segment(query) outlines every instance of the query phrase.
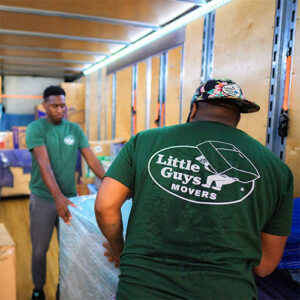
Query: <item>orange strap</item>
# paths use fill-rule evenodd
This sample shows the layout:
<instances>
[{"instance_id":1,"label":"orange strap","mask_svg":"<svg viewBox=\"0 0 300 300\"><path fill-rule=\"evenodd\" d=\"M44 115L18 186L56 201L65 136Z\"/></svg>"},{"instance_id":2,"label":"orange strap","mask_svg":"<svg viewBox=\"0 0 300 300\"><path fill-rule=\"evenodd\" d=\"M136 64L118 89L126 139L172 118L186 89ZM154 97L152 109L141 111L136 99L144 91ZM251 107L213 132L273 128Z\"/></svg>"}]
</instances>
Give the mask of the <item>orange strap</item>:
<instances>
[{"instance_id":1,"label":"orange strap","mask_svg":"<svg viewBox=\"0 0 300 300\"><path fill-rule=\"evenodd\" d=\"M0 98L14 98L29 99L43 99L43 97L42 96L28 95L10 95L0 94Z\"/></svg>"},{"instance_id":2,"label":"orange strap","mask_svg":"<svg viewBox=\"0 0 300 300\"><path fill-rule=\"evenodd\" d=\"M289 110L288 109L288 105L289 91L290 80L291 64L291 56L287 56L286 69L285 87L284 90L284 96L282 109L285 111Z\"/></svg>"},{"instance_id":3,"label":"orange strap","mask_svg":"<svg viewBox=\"0 0 300 300\"><path fill-rule=\"evenodd\" d=\"M164 125L165 111L165 103L162 103L161 118L160 126L163 127Z\"/></svg>"}]
</instances>

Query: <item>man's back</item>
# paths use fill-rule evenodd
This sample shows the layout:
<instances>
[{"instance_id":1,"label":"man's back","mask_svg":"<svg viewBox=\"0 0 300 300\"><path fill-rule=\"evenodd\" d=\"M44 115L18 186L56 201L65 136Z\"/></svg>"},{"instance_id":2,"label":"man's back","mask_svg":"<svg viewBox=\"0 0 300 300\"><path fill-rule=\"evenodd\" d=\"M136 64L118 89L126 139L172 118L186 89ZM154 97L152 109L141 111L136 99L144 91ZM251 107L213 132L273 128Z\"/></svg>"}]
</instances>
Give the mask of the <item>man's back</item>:
<instances>
[{"instance_id":1,"label":"man's back","mask_svg":"<svg viewBox=\"0 0 300 300\"><path fill-rule=\"evenodd\" d=\"M286 166L263 146L239 130L229 126L211 122L194 122L140 133L128 143L106 176L111 177L127 186L134 194L133 205L127 231L126 242L121 258L121 274L117 298L122 299L255 299L256 289L253 279L252 268L259 263L261 254L260 237L261 232L277 235L289 235L289 228L286 215L291 214L292 203L292 174Z\"/></svg>"}]
</instances>

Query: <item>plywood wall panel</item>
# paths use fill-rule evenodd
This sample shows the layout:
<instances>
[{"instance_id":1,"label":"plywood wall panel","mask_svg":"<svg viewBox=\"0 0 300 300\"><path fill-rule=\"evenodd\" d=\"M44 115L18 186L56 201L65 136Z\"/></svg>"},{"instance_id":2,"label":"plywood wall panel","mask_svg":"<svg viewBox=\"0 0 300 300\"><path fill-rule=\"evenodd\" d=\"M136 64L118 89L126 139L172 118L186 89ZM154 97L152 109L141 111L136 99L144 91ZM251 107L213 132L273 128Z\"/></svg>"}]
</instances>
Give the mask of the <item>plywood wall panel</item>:
<instances>
[{"instance_id":1,"label":"plywood wall panel","mask_svg":"<svg viewBox=\"0 0 300 300\"><path fill-rule=\"evenodd\" d=\"M181 82L180 78L181 74L181 66L182 50L182 46L175 48L168 51L167 78L166 98L165 109L165 126L175 125L179 124L180 104L180 96Z\"/></svg>"},{"instance_id":2,"label":"plywood wall panel","mask_svg":"<svg viewBox=\"0 0 300 300\"><path fill-rule=\"evenodd\" d=\"M137 100L136 105L137 130L137 132L144 130L145 130L146 110L146 79L147 63L145 62L140 62L137 66L137 92L136 96Z\"/></svg>"},{"instance_id":3,"label":"plywood wall panel","mask_svg":"<svg viewBox=\"0 0 300 300\"><path fill-rule=\"evenodd\" d=\"M203 39L203 32L204 18L202 17L197 20L187 25L185 31L184 56L184 69L183 76L182 105L182 122L185 122L189 113L191 99L197 87L199 86L201 78L202 57Z\"/></svg>"},{"instance_id":4,"label":"plywood wall panel","mask_svg":"<svg viewBox=\"0 0 300 300\"><path fill-rule=\"evenodd\" d=\"M97 140L97 100L98 92L97 94L98 84L98 72L95 72L88 76L90 81L89 88L89 134L88 139L93 141Z\"/></svg>"},{"instance_id":5,"label":"plywood wall panel","mask_svg":"<svg viewBox=\"0 0 300 300\"><path fill-rule=\"evenodd\" d=\"M160 56L154 56L156 57L152 57L151 76L151 94L150 115L150 128L155 128L158 126L155 122L157 112L159 89L159 85L160 65Z\"/></svg>"},{"instance_id":6,"label":"plywood wall panel","mask_svg":"<svg viewBox=\"0 0 300 300\"><path fill-rule=\"evenodd\" d=\"M259 112L247 115L243 114L239 127L241 129L264 144L266 143L267 118L268 114L269 91L274 27L275 8L276 0L235 0L220 8L216 11L215 30L215 46L213 76L215 78L229 78L238 83L242 88L247 98L259 104L261 108ZM227 19L230 15L230 21Z\"/></svg>"},{"instance_id":7,"label":"plywood wall panel","mask_svg":"<svg viewBox=\"0 0 300 300\"><path fill-rule=\"evenodd\" d=\"M108 140L112 139L112 83L113 75L109 75L107 78L107 89L106 96L107 94L106 103L106 136Z\"/></svg>"},{"instance_id":8,"label":"plywood wall panel","mask_svg":"<svg viewBox=\"0 0 300 300\"><path fill-rule=\"evenodd\" d=\"M100 119L101 117L100 128L100 134L101 140L103 140L107 139L106 129L107 127L107 100L108 102L107 95L107 81L108 77L106 75L106 67L101 69L101 99L100 97L101 105L101 112Z\"/></svg>"},{"instance_id":9,"label":"plywood wall panel","mask_svg":"<svg viewBox=\"0 0 300 300\"><path fill-rule=\"evenodd\" d=\"M61 86L65 91L66 93L66 104L68 108L68 119L72 122L78 123L85 131L85 84L85 77L82 82L62 83Z\"/></svg>"},{"instance_id":10,"label":"plywood wall panel","mask_svg":"<svg viewBox=\"0 0 300 300\"><path fill-rule=\"evenodd\" d=\"M298 90L300 83L300 19L297 17L295 35L292 76L290 97L289 114L290 119L289 124L289 128L287 140L286 145L286 157L285 161L291 169L294 175L294 187L295 191L294 193L295 197L300 197L300 117L299 119L300 111L300 99ZM300 2L298 2L298 15L300 11Z\"/></svg>"},{"instance_id":11,"label":"plywood wall panel","mask_svg":"<svg viewBox=\"0 0 300 300\"><path fill-rule=\"evenodd\" d=\"M116 138L123 138L129 140L131 133L131 101L132 79L132 66L117 72L116 77L116 134Z\"/></svg>"}]
</instances>

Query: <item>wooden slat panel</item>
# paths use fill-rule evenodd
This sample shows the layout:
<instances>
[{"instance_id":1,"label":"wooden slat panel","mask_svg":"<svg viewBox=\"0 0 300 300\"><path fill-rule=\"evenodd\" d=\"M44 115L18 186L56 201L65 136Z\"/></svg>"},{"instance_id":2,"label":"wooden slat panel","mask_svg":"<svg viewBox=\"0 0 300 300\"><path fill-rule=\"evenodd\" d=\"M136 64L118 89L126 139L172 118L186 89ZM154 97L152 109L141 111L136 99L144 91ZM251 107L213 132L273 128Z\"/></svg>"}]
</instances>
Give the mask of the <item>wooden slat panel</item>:
<instances>
[{"instance_id":1,"label":"wooden slat panel","mask_svg":"<svg viewBox=\"0 0 300 300\"><path fill-rule=\"evenodd\" d=\"M89 123L89 135L88 139L94 141L98 140L97 139L97 97L98 77L98 72L95 72L90 75L90 86L89 84L90 89L89 102L89 111L90 109L89 118L90 118Z\"/></svg>"},{"instance_id":2,"label":"wooden slat panel","mask_svg":"<svg viewBox=\"0 0 300 300\"><path fill-rule=\"evenodd\" d=\"M24 7L37 9L50 10L82 14L130 20L135 20L135 21L155 23L160 24L165 22L165 16L167 16L171 19L183 11L188 9L193 5L192 3L176 1L155 0L149 1L124 0L104 1L89 1L87 5L83 5L83 0L68 0L66 6L66 1L56 0L47 1L25 0L1 0L0 4L4 5Z\"/></svg>"},{"instance_id":3,"label":"wooden slat panel","mask_svg":"<svg viewBox=\"0 0 300 300\"><path fill-rule=\"evenodd\" d=\"M132 67L127 68L117 72L116 77L116 118L116 138L123 138L127 140L130 138L131 134L131 89Z\"/></svg>"},{"instance_id":4,"label":"wooden slat panel","mask_svg":"<svg viewBox=\"0 0 300 300\"><path fill-rule=\"evenodd\" d=\"M19 59L0 59L1 64L2 63L9 64L18 64L23 65L46 66L59 66L59 67L63 66L73 68L83 68L83 65L81 64L77 64L62 62L44 62L33 60L28 59L24 60L21 58Z\"/></svg>"},{"instance_id":5,"label":"wooden slat panel","mask_svg":"<svg viewBox=\"0 0 300 300\"><path fill-rule=\"evenodd\" d=\"M0 37L2 41L2 44L7 45L17 45L24 46L41 47L54 48L71 49L76 50L97 51L107 53L109 50L106 44L91 42L84 41L68 40L52 38L35 37L21 36L14 35L0 34Z\"/></svg>"},{"instance_id":6,"label":"wooden slat panel","mask_svg":"<svg viewBox=\"0 0 300 300\"><path fill-rule=\"evenodd\" d=\"M273 39L275 8L275 0L254 1L248 0L236 0L220 8L216 12L215 37L214 78L229 78L236 82L242 87L243 91L248 99L256 102L261 106L261 110L253 114L244 114L238 127L264 144L266 141L269 90ZM230 15L230 22L224 22L228 17Z\"/></svg>"},{"instance_id":7,"label":"wooden slat panel","mask_svg":"<svg viewBox=\"0 0 300 300\"><path fill-rule=\"evenodd\" d=\"M78 123L83 129L84 131L85 127L85 84L83 83L75 83L77 82L67 83L66 82L61 84L61 87L65 90L66 94L66 104L68 108L68 119L72 122Z\"/></svg>"},{"instance_id":8,"label":"wooden slat panel","mask_svg":"<svg viewBox=\"0 0 300 300\"><path fill-rule=\"evenodd\" d=\"M183 93L182 118L181 122L185 122L189 113L190 109L190 105L191 99L196 89L199 85L201 80L202 54L203 40L203 31L204 19L203 17L191 23L186 26L185 36L184 53L184 63L183 86Z\"/></svg>"},{"instance_id":9,"label":"wooden slat panel","mask_svg":"<svg viewBox=\"0 0 300 300\"><path fill-rule=\"evenodd\" d=\"M152 57L152 67L151 71L152 75L151 76L151 100L150 119L150 128L155 128L158 126L155 122L156 117L157 113L159 89L159 84L160 64L160 56L154 56L156 57Z\"/></svg>"},{"instance_id":10,"label":"wooden slat panel","mask_svg":"<svg viewBox=\"0 0 300 300\"><path fill-rule=\"evenodd\" d=\"M165 111L165 124L166 126L179 124L180 98L180 87L181 81L180 83L181 68L182 46L172 49L172 50L168 51L168 55L167 86L166 96Z\"/></svg>"},{"instance_id":11,"label":"wooden slat panel","mask_svg":"<svg viewBox=\"0 0 300 300\"><path fill-rule=\"evenodd\" d=\"M138 65L138 71L137 69L138 74L137 85L137 97L136 95L137 101L137 109L136 107L137 114L136 112L137 120L137 132L144 130L145 130L146 109L146 79L147 63L145 62L140 62Z\"/></svg>"},{"instance_id":12,"label":"wooden slat panel","mask_svg":"<svg viewBox=\"0 0 300 300\"><path fill-rule=\"evenodd\" d=\"M83 61L91 63L97 62L97 58L93 55L87 55L75 53L51 52L38 51L18 49L6 49L0 48L0 55L11 56L29 57L34 58L43 58L69 60L79 61ZM83 67L82 64L81 67Z\"/></svg>"},{"instance_id":13,"label":"wooden slat panel","mask_svg":"<svg viewBox=\"0 0 300 300\"><path fill-rule=\"evenodd\" d=\"M109 39L128 41L138 35L142 34L146 30L142 28L130 26L125 26L110 24L89 21L74 19L35 15L6 12L0 12L2 22L2 29L17 30L27 31L41 33L48 33L66 35L78 36Z\"/></svg>"},{"instance_id":14,"label":"wooden slat panel","mask_svg":"<svg viewBox=\"0 0 300 300\"><path fill-rule=\"evenodd\" d=\"M286 146L286 158L285 160L291 169L294 175L294 187L295 191L294 193L295 197L300 197L300 117L299 119L300 111L300 101L298 89L299 89L300 75L300 19L297 17L296 25L294 45L293 68L291 86L290 100L289 115L290 119L289 124L289 128ZM300 10L300 2L298 2L298 15Z\"/></svg>"},{"instance_id":15,"label":"wooden slat panel","mask_svg":"<svg viewBox=\"0 0 300 300\"><path fill-rule=\"evenodd\" d=\"M106 105L107 103L106 110L106 135L108 140L112 139L112 75L109 75L107 79L107 98Z\"/></svg>"}]
</instances>

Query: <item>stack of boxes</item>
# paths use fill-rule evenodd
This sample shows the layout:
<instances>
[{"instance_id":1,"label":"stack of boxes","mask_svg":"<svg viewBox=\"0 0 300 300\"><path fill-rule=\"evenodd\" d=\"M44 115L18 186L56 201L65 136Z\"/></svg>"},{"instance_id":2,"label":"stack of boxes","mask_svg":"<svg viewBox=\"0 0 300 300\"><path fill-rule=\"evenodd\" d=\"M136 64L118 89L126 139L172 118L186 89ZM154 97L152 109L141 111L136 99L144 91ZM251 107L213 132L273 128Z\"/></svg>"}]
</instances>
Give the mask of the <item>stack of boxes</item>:
<instances>
[{"instance_id":1,"label":"stack of boxes","mask_svg":"<svg viewBox=\"0 0 300 300\"><path fill-rule=\"evenodd\" d=\"M0 149L10 150L14 148L13 139L13 132L11 131L4 131L0 132Z\"/></svg>"},{"instance_id":2,"label":"stack of boxes","mask_svg":"<svg viewBox=\"0 0 300 300\"><path fill-rule=\"evenodd\" d=\"M4 224L0 223L0 299L7 300L16 300L16 267L15 248L15 244L5 227Z\"/></svg>"},{"instance_id":3,"label":"stack of boxes","mask_svg":"<svg viewBox=\"0 0 300 300\"><path fill-rule=\"evenodd\" d=\"M14 126L13 128L12 126L12 131L4 131L0 132L0 150L24 149L26 148L26 126Z\"/></svg>"},{"instance_id":4,"label":"stack of boxes","mask_svg":"<svg viewBox=\"0 0 300 300\"><path fill-rule=\"evenodd\" d=\"M116 149L120 149L125 143L125 139L113 139L115 140L93 141L89 141L91 149L96 156L100 161L106 172L109 167L119 151L116 151ZM94 184L97 191L99 186L100 182L88 166L82 157L82 177L80 178L80 182L77 189L79 195L86 195L90 193L88 187L90 184Z\"/></svg>"},{"instance_id":5,"label":"stack of boxes","mask_svg":"<svg viewBox=\"0 0 300 300\"><path fill-rule=\"evenodd\" d=\"M26 131L27 127L25 126L13 126L12 129L13 137L13 141L14 149L26 149Z\"/></svg>"}]
</instances>

